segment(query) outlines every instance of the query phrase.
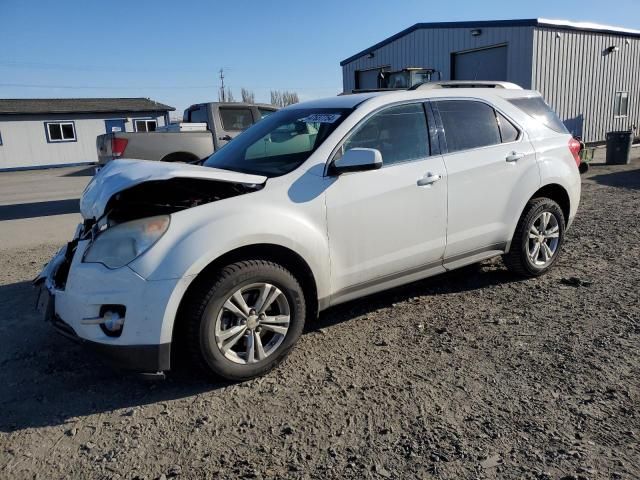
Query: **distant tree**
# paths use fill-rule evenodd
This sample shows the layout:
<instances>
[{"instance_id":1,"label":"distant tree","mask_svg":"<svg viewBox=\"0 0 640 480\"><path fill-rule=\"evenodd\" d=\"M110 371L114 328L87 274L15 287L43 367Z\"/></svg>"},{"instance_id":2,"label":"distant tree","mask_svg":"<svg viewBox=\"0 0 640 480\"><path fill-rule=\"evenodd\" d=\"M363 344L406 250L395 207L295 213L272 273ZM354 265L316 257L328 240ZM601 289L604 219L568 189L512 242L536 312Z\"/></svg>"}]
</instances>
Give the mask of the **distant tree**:
<instances>
[{"instance_id":1,"label":"distant tree","mask_svg":"<svg viewBox=\"0 0 640 480\"><path fill-rule=\"evenodd\" d=\"M285 107L289 105L294 104L299 102L299 98L297 93L287 91L271 90L271 104L275 106L281 107Z\"/></svg>"},{"instance_id":2,"label":"distant tree","mask_svg":"<svg viewBox=\"0 0 640 480\"><path fill-rule=\"evenodd\" d=\"M255 103L255 96L254 92L244 88L241 88L241 92L242 102L247 103Z\"/></svg>"},{"instance_id":3,"label":"distant tree","mask_svg":"<svg viewBox=\"0 0 640 480\"><path fill-rule=\"evenodd\" d=\"M235 102L235 97L234 99L233 93L230 87L227 86L224 90L220 89L219 92L218 97L218 101L224 103L230 103Z\"/></svg>"}]
</instances>

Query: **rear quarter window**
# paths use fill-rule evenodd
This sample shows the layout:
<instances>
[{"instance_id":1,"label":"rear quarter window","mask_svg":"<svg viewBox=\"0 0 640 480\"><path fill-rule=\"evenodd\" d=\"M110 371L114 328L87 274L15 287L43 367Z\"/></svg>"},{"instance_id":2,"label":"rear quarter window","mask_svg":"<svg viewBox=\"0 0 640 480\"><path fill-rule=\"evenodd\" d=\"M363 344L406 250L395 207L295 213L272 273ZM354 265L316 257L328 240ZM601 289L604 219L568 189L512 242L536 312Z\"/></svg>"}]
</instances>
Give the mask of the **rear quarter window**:
<instances>
[{"instance_id":1,"label":"rear quarter window","mask_svg":"<svg viewBox=\"0 0 640 480\"><path fill-rule=\"evenodd\" d=\"M507 100L516 107L517 107L528 115L549 128L559 133L569 133L567 129L556 113L551 108L541 97L528 97L526 98L515 98Z\"/></svg>"}]
</instances>

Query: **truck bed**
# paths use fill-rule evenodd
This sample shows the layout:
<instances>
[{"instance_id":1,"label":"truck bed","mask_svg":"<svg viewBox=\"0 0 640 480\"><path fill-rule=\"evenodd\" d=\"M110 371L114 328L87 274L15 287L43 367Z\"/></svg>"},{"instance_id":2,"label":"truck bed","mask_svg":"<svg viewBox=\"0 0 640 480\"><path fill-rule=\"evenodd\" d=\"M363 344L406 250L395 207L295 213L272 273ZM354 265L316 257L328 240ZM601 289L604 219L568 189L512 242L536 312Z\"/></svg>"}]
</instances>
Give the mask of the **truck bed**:
<instances>
[{"instance_id":1,"label":"truck bed","mask_svg":"<svg viewBox=\"0 0 640 480\"><path fill-rule=\"evenodd\" d=\"M98 136L96 142L99 164L103 165L116 158L127 158L166 161L193 161L203 159L211 155L214 150L212 132L208 131L157 132L145 132L131 133L121 132L109 133ZM123 145L126 140L125 150L118 153L118 148ZM115 155L112 147L116 147ZM123 140L119 142L113 140Z\"/></svg>"}]
</instances>

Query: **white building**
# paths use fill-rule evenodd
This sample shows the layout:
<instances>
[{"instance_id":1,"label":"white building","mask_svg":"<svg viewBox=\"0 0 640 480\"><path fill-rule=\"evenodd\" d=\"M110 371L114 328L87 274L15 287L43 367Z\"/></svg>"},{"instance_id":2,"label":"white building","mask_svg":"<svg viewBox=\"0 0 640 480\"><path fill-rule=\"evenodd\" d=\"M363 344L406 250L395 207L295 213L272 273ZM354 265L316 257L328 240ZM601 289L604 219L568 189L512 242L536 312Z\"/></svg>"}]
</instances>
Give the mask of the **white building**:
<instances>
[{"instance_id":1,"label":"white building","mask_svg":"<svg viewBox=\"0 0 640 480\"><path fill-rule=\"evenodd\" d=\"M0 170L21 169L80 164L97 162L96 137L107 132L125 131L130 132L152 131L156 128L168 124L168 115L174 108L146 98L77 98L73 99L0 99Z\"/></svg>"}]
</instances>

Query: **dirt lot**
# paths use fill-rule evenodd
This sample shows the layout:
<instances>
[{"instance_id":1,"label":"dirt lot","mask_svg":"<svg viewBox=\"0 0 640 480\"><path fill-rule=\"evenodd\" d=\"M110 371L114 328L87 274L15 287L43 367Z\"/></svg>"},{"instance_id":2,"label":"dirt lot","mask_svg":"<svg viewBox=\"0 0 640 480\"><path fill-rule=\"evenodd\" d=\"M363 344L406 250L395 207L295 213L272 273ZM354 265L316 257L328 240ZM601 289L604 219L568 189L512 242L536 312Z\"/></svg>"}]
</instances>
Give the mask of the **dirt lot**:
<instances>
[{"instance_id":1,"label":"dirt lot","mask_svg":"<svg viewBox=\"0 0 640 480\"><path fill-rule=\"evenodd\" d=\"M640 241L640 161L633 164L625 167L594 167L584 179L582 206L557 268L544 278L522 281L507 274L499 259L332 309L308 330L287 362L267 377L239 385L206 383L184 372L154 383L110 369L81 348L56 335L33 313L34 293L28 283L58 245L0 250L0 478L353 478L501 478L640 479Z\"/></svg>"}]
</instances>

